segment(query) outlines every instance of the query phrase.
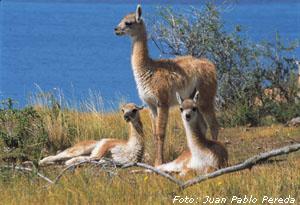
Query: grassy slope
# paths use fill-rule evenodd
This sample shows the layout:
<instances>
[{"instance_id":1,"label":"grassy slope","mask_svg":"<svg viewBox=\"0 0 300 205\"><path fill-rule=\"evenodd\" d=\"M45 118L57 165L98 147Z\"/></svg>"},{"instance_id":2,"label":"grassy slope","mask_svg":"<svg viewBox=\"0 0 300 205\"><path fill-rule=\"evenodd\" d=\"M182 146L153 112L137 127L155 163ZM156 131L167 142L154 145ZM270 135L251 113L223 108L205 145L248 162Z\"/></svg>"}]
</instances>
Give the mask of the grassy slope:
<instances>
[{"instance_id":1,"label":"grassy slope","mask_svg":"<svg viewBox=\"0 0 300 205\"><path fill-rule=\"evenodd\" d=\"M252 195L260 200L263 195L278 197L290 195L296 197L300 195L300 162L299 153L295 153L285 157L281 157L282 161L277 161L273 163L263 165L244 171L223 176L189 188L181 192L173 184L158 176L141 174L137 175L128 174L128 170L119 170L118 175L112 178L105 173L101 173L95 168L83 167L66 174L57 185L44 188L45 183L35 178L27 177L16 172L8 181L2 177L0 181L1 204L171 204L174 195L188 196L197 198L208 195L212 197L228 197L228 202L233 195L239 196ZM55 121L48 119L47 113L43 113L50 136L55 140L63 138L63 141L70 140L71 144L84 139L99 139L105 137L111 137L126 138L128 133L126 123L122 120L121 113L101 114L92 114L69 112L62 116L68 123L62 123L59 116ZM289 144L294 140L300 141L300 129L284 127L280 125L275 125L270 127L250 128L227 128L220 131L220 140L227 145L230 155L230 164L237 163L255 154ZM172 111L170 116L165 152L167 160L173 159L185 148L185 139L181 121L178 112ZM146 136L146 151L149 155L145 161L152 164L154 143L151 134L150 121L146 110L142 114ZM55 167L40 170L45 174L54 178L61 168ZM69 139L66 130L72 129L73 137Z\"/></svg>"}]
</instances>

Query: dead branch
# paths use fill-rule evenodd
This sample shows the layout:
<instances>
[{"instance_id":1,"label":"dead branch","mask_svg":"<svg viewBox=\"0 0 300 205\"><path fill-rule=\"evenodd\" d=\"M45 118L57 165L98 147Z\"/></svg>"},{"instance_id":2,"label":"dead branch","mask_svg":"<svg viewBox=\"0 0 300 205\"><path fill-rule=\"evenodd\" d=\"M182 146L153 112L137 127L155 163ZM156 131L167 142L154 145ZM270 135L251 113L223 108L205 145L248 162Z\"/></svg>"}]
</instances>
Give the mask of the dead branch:
<instances>
[{"instance_id":1,"label":"dead branch","mask_svg":"<svg viewBox=\"0 0 300 205\"><path fill-rule=\"evenodd\" d=\"M183 186L184 183L180 180L179 180L176 178L165 172L161 171L150 165L142 163L131 163L124 165L120 168L138 167L145 168L145 169L150 170L155 173L161 176L166 178L179 186Z\"/></svg>"},{"instance_id":2,"label":"dead branch","mask_svg":"<svg viewBox=\"0 0 300 205\"><path fill-rule=\"evenodd\" d=\"M34 170L30 168L20 166L6 165L1 167L3 168L7 168L17 170L22 172L26 171L24 172L33 172ZM39 176L39 177L52 184L54 184L54 182L52 180L38 172L35 173Z\"/></svg>"},{"instance_id":3,"label":"dead branch","mask_svg":"<svg viewBox=\"0 0 300 205\"><path fill-rule=\"evenodd\" d=\"M226 174L230 173L235 172L249 168L251 168L261 162L265 161L270 158L273 157L277 156L291 153L300 150L300 143L296 144L287 146L267 152L259 154L246 160L242 163L232 166L226 168L220 169L216 171L205 175L199 176L185 182L180 188L183 189L207 180L213 178Z\"/></svg>"}]
</instances>

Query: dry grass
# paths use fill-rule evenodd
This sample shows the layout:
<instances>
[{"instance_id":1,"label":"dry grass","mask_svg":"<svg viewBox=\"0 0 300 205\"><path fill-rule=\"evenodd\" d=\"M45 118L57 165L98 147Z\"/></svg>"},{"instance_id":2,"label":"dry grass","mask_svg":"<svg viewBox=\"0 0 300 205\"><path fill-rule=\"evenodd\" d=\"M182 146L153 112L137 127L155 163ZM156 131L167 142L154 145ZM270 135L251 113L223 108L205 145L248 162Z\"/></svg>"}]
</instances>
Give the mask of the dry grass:
<instances>
[{"instance_id":1,"label":"dry grass","mask_svg":"<svg viewBox=\"0 0 300 205\"><path fill-rule=\"evenodd\" d=\"M95 168L87 166L79 168L66 174L57 184L44 189L45 182L38 179L15 172L8 180L0 176L0 187L1 197L0 204L172 204L173 195L188 196L200 199L207 195L211 197L226 197L228 205L232 196L253 196L261 200L264 195L276 197L286 197L291 196L297 199L296 204L300 202L298 197L300 193L300 162L299 153L295 153L285 157L281 157L271 163L261 165L252 169L219 177L197 185L180 192L176 186L159 176L142 174L135 175L129 174L127 170L119 170L117 176L112 177L100 172ZM128 132L126 123L122 119L121 113L84 113L67 111L51 117L49 112L41 110L49 135L55 143L66 142L72 144L80 140L93 139L100 139L104 137L126 138ZM255 154L286 145L295 141L300 141L300 128L288 128L281 125L274 125L269 127L248 128L244 127L222 129L220 133L220 140L227 145L230 155L230 165L239 162ZM172 111L169 121L165 150L166 160L173 160L185 147L185 137L180 117L177 111ZM151 157L145 161L151 164L154 157L154 142L151 133L150 121L147 110L143 110L142 115L146 138L146 151ZM53 177L59 173L60 168L48 168L40 170L46 175Z\"/></svg>"}]
</instances>

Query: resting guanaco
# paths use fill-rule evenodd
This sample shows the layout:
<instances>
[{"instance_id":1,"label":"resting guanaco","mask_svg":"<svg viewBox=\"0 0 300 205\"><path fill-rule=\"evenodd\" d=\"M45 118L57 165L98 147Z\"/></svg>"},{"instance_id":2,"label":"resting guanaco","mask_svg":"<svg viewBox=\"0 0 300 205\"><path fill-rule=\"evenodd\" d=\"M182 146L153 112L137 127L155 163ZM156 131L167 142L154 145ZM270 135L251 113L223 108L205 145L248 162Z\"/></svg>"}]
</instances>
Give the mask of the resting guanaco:
<instances>
[{"instance_id":1,"label":"resting guanaco","mask_svg":"<svg viewBox=\"0 0 300 205\"><path fill-rule=\"evenodd\" d=\"M124 17L115 29L115 33L120 36L123 35L129 35L132 40L132 47L131 62L134 76L140 98L149 106L151 113L153 133L156 140L156 155L155 164L160 165L163 161L163 148L169 112L169 108L176 104L176 98L175 91L179 92L182 97L189 97L190 93L197 87L201 95L201 99L197 102L197 106L204 115L205 119L209 125L213 139L217 140L219 126L216 118L214 106L217 87L216 69L213 63L206 59L198 59L191 56L185 56L172 59L166 59L154 60L148 56L147 35L145 24L141 18L142 12L141 6L137 5L136 13L130 13Z\"/></svg>"},{"instance_id":2,"label":"resting guanaco","mask_svg":"<svg viewBox=\"0 0 300 205\"><path fill-rule=\"evenodd\" d=\"M185 175L188 171L193 170L197 172L203 173L207 173L223 167L227 165L228 158L228 154L226 148L220 143L216 141L212 140L206 139L205 135L206 129L206 125L202 115L198 108L197 104L199 96L198 90L192 99L187 99L183 100L177 92L177 99L180 105L181 115L185 130L187 139L188 150L184 151L178 158L171 162L158 166L157 168L163 171L170 172L178 172L182 175Z\"/></svg>"},{"instance_id":3,"label":"resting guanaco","mask_svg":"<svg viewBox=\"0 0 300 205\"><path fill-rule=\"evenodd\" d=\"M80 142L60 153L54 156L49 156L43 159L38 163L41 165L52 164L59 161L69 160L64 163L68 165L85 160L99 160L103 157L109 157L116 162L121 164L125 164L131 162L137 162L141 161L143 156L144 150L144 139L143 126L140 117L139 110L143 109L143 107L139 107L132 103L128 103L122 107L123 117L129 124L130 129L129 130L130 134L128 140L114 139L110 138L102 139L98 141L93 140Z\"/></svg>"}]
</instances>

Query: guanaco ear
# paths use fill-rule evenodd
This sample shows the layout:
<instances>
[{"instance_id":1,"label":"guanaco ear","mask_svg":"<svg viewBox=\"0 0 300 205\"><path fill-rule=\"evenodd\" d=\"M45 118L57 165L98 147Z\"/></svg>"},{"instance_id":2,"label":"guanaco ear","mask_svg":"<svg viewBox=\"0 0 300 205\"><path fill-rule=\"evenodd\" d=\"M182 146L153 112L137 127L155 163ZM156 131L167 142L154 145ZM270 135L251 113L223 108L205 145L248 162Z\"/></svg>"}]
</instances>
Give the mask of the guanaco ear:
<instances>
[{"instance_id":1,"label":"guanaco ear","mask_svg":"<svg viewBox=\"0 0 300 205\"><path fill-rule=\"evenodd\" d=\"M142 106L137 106L135 107L139 110L145 109L144 108L143 104Z\"/></svg>"},{"instance_id":2,"label":"guanaco ear","mask_svg":"<svg viewBox=\"0 0 300 205\"><path fill-rule=\"evenodd\" d=\"M193 98L193 100L196 104L198 101L199 95L199 91L196 91L196 92Z\"/></svg>"},{"instance_id":3,"label":"guanaco ear","mask_svg":"<svg viewBox=\"0 0 300 205\"><path fill-rule=\"evenodd\" d=\"M136 16L135 14L136 18L136 22L138 23L141 21L142 9L140 3L139 5L138 3L136 11Z\"/></svg>"},{"instance_id":4,"label":"guanaco ear","mask_svg":"<svg viewBox=\"0 0 300 205\"><path fill-rule=\"evenodd\" d=\"M183 100L178 92L176 92L176 97L179 104L180 106L182 104Z\"/></svg>"},{"instance_id":5,"label":"guanaco ear","mask_svg":"<svg viewBox=\"0 0 300 205\"><path fill-rule=\"evenodd\" d=\"M196 87L191 94L190 93L189 99L193 99L197 91Z\"/></svg>"}]
</instances>

